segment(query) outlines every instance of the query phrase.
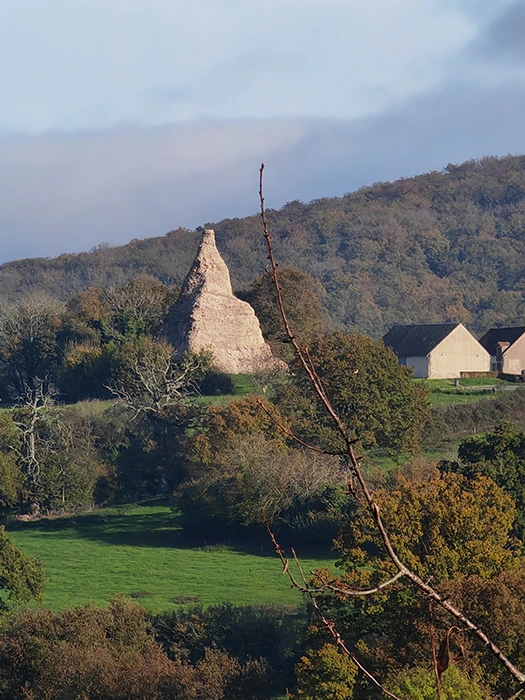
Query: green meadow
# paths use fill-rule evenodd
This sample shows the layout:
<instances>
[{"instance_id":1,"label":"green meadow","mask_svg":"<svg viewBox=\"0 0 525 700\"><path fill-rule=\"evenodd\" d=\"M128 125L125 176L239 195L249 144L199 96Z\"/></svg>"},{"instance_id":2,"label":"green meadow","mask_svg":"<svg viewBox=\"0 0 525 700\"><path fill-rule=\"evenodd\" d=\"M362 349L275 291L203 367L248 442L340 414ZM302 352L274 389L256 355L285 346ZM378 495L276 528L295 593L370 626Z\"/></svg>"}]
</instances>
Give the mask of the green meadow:
<instances>
[{"instance_id":1,"label":"green meadow","mask_svg":"<svg viewBox=\"0 0 525 700\"><path fill-rule=\"evenodd\" d=\"M12 522L8 527L9 535L23 551L38 558L43 562L47 579L44 603L57 610L90 602L104 603L116 593L124 593L136 599L149 610L156 613L184 604L213 604L227 601L236 604L276 603L299 604L301 595L290 589L288 578L281 575L281 567L268 539L261 534L256 543L222 543L189 536L182 528L181 516L160 502L102 509L89 514L45 519L31 523ZM495 385L499 391L504 383L496 379L462 379L458 390L453 380L424 380L430 391L431 403L435 405L477 400L499 395L474 388L483 385ZM234 391L230 396L201 397L202 402L219 404L242 398L258 388L250 375L233 375ZM324 566L333 567L335 560L327 548L323 552L299 551L306 572ZM390 455L379 452L370 456L368 468L387 471L397 465ZM112 402L93 402L81 403L88 412L104 411ZM429 453L424 457L436 459L444 456L440 453Z\"/></svg>"},{"instance_id":2,"label":"green meadow","mask_svg":"<svg viewBox=\"0 0 525 700\"><path fill-rule=\"evenodd\" d=\"M432 406L447 405L461 403L470 403L478 401L483 398L494 398L502 391L517 388L516 384L510 385L506 382L494 377L482 377L478 378L463 378L459 380L459 386L456 386L454 379L430 379L426 380L416 379L415 382L423 382L430 392L430 401Z\"/></svg>"},{"instance_id":3,"label":"green meadow","mask_svg":"<svg viewBox=\"0 0 525 700\"><path fill-rule=\"evenodd\" d=\"M261 390L255 381L254 377L249 374L229 374L233 384L233 390L231 394L206 396L200 396L196 399L199 403L207 405L216 405L221 406L229 403L233 400L241 400L251 393L260 394Z\"/></svg>"},{"instance_id":4,"label":"green meadow","mask_svg":"<svg viewBox=\"0 0 525 700\"><path fill-rule=\"evenodd\" d=\"M198 603L206 605L227 601L238 605L268 603L299 604L302 596L290 588L288 577L281 575L281 566L268 540L262 534L257 544L229 545L188 537L181 528L179 515L165 505L153 503L97 511L86 515L42 520L31 523L12 523L7 529L16 545L25 552L38 558L43 562L47 579L44 598L44 604L57 610L90 602L104 603L116 593L127 593L154 614L182 604ZM333 567L335 560L327 548L322 555L298 549L305 572L323 566Z\"/></svg>"}]
</instances>

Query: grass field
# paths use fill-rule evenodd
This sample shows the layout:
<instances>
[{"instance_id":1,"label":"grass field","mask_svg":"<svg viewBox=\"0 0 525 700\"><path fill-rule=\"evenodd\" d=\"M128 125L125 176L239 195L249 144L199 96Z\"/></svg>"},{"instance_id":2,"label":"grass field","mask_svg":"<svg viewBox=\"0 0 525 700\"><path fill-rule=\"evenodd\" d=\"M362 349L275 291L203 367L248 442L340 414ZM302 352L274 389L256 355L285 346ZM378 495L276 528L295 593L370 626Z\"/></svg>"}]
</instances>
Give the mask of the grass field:
<instances>
[{"instance_id":1,"label":"grass field","mask_svg":"<svg viewBox=\"0 0 525 700\"><path fill-rule=\"evenodd\" d=\"M41 520L33 523L14 523L7 529L15 544L28 554L38 557L44 564L47 580L44 603L57 610L91 601L104 603L113 595L120 592L131 595L152 612L161 612L182 603L201 603L205 605L226 601L238 604L269 603L299 604L301 596L290 589L287 577L281 576L281 567L268 541L263 537L257 546L226 546L188 538L181 529L178 515L165 505L147 504L119 509L113 508L82 516ZM335 560L327 549L322 556L298 551L306 571L322 566L332 566Z\"/></svg>"},{"instance_id":2,"label":"grass field","mask_svg":"<svg viewBox=\"0 0 525 700\"><path fill-rule=\"evenodd\" d=\"M455 387L455 379L435 379L423 380L417 379L416 382L423 382L430 392L430 401L433 406L476 402L483 398L494 398L501 391L509 388L508 383L494 377L481 377L479 378L463 378L459 380L459 387ZM516 388L516 385L512 385L512 389Z\"/></svg>"},{"instance_id":3,"label":"grass field","mask_svg":"<svg viewBox=\"0 0 525 700\"><path fill-rule=\"evenodd\" d=\"M227 404L233 400L239 400L244 398L251 393L261 393L261 391L251 374L229 374L233 384L233 394L209 396L201 396L197 398L198 402L208 405L223 405Z\"/></svg>"},{"instance_id":4,"label":"grass field","mask_svg":"<svg viewBox=\"0 0 525 700\"><path fill-rule=\"evenodd\" d=\"M448 393L442 392L430 392L430 402L432 406L438 406L456 404L471 403L476 402L484 398L494 398L495 394L487 393L487 394L479 392L475 393L456 393L452 392Z\"/></svg>"}]
</instances>

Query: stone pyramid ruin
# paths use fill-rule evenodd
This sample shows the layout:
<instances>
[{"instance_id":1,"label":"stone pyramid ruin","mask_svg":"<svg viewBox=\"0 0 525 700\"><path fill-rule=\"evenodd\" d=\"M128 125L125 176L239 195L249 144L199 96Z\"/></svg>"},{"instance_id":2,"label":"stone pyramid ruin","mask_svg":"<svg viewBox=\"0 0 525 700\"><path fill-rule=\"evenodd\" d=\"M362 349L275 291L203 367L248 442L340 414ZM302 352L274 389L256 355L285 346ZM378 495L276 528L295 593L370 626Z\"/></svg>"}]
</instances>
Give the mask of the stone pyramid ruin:
<instances>
[{"instance_id":1,"label":"stone pyramid ruin","mask_svg":"<svg viewBox=\"0 0 525 700\"><path fill-rule=\"evenodd\" d=\"M215 368L226 373L252 373L259 370L285 364L273 356L269 345L264 341L258 320L251 306L235 297L232 290L229 271L216 246L214 230L208 228L204 233L196 258L183 284L179 298L169 311L164 324L164 335L173 346L178 356L189 350L195 352L206 350L212 351Z\"/></svg>"}]
</instances>

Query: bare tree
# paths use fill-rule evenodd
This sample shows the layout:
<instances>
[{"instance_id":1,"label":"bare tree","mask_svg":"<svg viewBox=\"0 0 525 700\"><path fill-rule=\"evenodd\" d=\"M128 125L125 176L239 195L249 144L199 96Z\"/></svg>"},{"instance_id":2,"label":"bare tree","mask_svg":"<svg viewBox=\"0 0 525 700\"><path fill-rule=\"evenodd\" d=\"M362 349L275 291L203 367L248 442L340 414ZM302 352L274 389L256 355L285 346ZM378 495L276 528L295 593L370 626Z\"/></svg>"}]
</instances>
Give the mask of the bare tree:
<instances>
[{"instance_id":1,"label":"bare tree","mask_svg":"<svg viewBox=\"0 0 525 700\"><path fill-rule=\"evenodd\" d=\"M168 287L161 282L149 276L140 276L122 286L112 288L104 292L105 303L112 313L114 322L120 332L124 332L129 324L135 327L135 332L151 334L156 334L169 307L177 295L177 290L172 287Z\"/></svg>"},{"instance_id":2,"label":"bare tree","mask_svg":"<svg viewBox=\"0 0 525 700\"><path fill-rule=\"evenodd\" d=\"M0 370L4 385L13 400L24 404L29 395L33 401L33 394L43 396L52 382L54 372L60 359L60 348L58 337L62 324L63 305L56 300L43 294L32 293L16 303L0 309Z\"/></svg>"},{"instance_id":3,"label":"bare tree","mask_svg":"<svg viewBox=\"0 0 525 700\"><path fill-rule=\"evenodd\" d=\"M4 392L18 405L13 420L20 433L20 444L12 447L17 456L26 478L26 485L33 509L38 509L37 496L40 473L40 466L37 449L38 424L43 411L52 403L58 393L53 383L53 376L59 363L61 350L58 337L62 324L63 304L44 294L31 293L14 304L3 307L0 311L0 371Z\"/></svg>"},{"instance_id":4,"label":"bare tree","mask_svg":"<svg viewBox=\"0 0 525 700\"><path fill-rule=\"evenodd\" d=\"M293 586L309 597L320 618L337 645L352 659L371 681L389 697L396 697L385 688L363 666L352 651L348 648L333 622L326 618L319 606L316 595L329 591L346 596L367 596L389 587L401 579L405 579L417 588L430 601L442 607L464 628L474 634L520 684L519 695L525 687L525 673L516 667L482 629L452 604L449 599L423 580L400 559L395 550L382 518L379 507L364 477L360 458L343 420L334 408L306 349L301 346L291 329L284 304L277 263L266 216L263 192L264 163L260 168L259 190L260 208L264 236L266 241L271 275L276 292L278 306L286 334L293 347L296 356L311 385L340 436L344 445L341 455L347 466L349 476L348 481L349 492L361 503L365 505L372 517L385 551L397 571L391 578L370 589L357 589L337 583L328 582L316 588L310 585L294 552L292 556L298 568L299 578L295 577L290 570L289 560L273 534L267 521L267 527L278 555L283 565L283 572L287 573ZM287 432L304 446L304 441ZM306 446L318 452L317 446Z\"/></svg>"},{"instance_id":5,"label":"bare tree","mask_svg":"<svg viewBox=\"0 0 525 700\"><path fill-rule=\"evenodd\" d=\"M165 410L188 400L198 390L192 376L199 370L199 356L191 357L182 362L175 362L173 347L166 341L143 337L137 341L128 343L123 349L121 355L121 365L116 379L107 386L110 392L137 417L141 414L160 416Z\"/></svg>"},{"instance_id":6,"label":"bare tree","mask_svg":"<svg viewBox=\"0 0 525 700\"><path fill-rule=\"evenodd\" d=\"M23 470L26 476L28 489L33 499L33 508L38 507L34 499L38 489L40 473L40 464L36 447L38 431L38 423L43 410L52 405L54 398L58 393L52 385L33 377L32 388L27 388L25 393L19 397L19 407L14 416L14 424L19 429L21 437L21 448L14 448L18 456Z\"/></svg>"}]
</instances>

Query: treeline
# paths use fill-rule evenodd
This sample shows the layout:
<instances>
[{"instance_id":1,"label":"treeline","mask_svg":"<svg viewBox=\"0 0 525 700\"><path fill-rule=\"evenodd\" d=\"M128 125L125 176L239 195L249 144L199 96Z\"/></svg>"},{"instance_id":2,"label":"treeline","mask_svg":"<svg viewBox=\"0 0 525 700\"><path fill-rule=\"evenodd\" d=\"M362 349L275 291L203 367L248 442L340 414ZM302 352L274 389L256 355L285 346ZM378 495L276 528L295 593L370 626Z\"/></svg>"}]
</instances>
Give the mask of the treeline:
<instances>
[{"instance_id":1,"label":"treeline","mask_svg":"<svg viewBox=\"0 0 525 700\"><path fill-rule=\"evenodd\" d=\"M263 700L275 697L294 683L294 665L300 658L301 640L307 624L307 616L304 610L268 605L237 608L227 604L214 606L207 609L195 608L153 617L131 600L116 596L106 608L89 605L59 613L46 610L25 613L4 626L0 635L0 698L7 700L35 698L58 700L208 700Z\"/></svg>"},{"instance_id":2,"label":"treeline","mask_svg":"<svg viewBox=\"0 0 525 700\"><path fill-rule=\"evenodd\" d=\"M321 285L326 321L330 329L355 330L379 338L393 323L461 321L480 334L495 325L525 325L523 286L525 266L525 156L487 159L448 166L442 171L364 188L341 198L326 198L306 204L296 201L267 213L280 261L313 274ZM44 291L65 301L73 294L95 285L104 289L124 284L139 275L151 275L168 285L180 285L190 266L201 234L179 229L157 238L135 241L119 248L103 247L88 253L6 263L0 267L0 296L12 299L31 290ZM236 290L242 292L261 272L265 258L259 218L254 216L208 224L215 228L219 248L229 266Z\"/></svg>"},{"instance_id":3,"label":"treeline","mask_svg":"<svg viewBox=\"0 0 525 700\"><path fill-rule=\"evenodd\" d=\"M216 408L206 408L199 395L231 392L232 378L214 371L212 353L188 353L179 358L162 335L162 321L177 292L152 278L142 277L107 292L93 287L72 297L65 305L42 295L30 295L0 312L0 396L14 405L0 414L0 469L0 503L6 512L37 514L78 509L108 502L171 494L186 516L189 528L259 526L261 507L273 519L293 529L335 535L332 501L345 486L338 459L300 449L278 426L286 424L309 440L325 422L313 396L295 368L272 313L262 313L263 328L276 353L289 360L291 371L264 370L255 379L266 399L249 398ZM365 447L414 450L430 416L423 386L412 382L410 371L399 367L392 351L362 335L322 334L321 306L308 275L283 267L283 280L292 281L286 295L308 297L306 304L296 304L289 320L299 337L310 342L312 355L333 391L339 393L338 405L355 415L353 431ZM256 309L273 305L264 276L254 283L249 293ZM337 437L324 425L321 434L330 450L337 448ZM376 383L374 402L368 402L368 382ZM82 399L105 399L109 402L80 403Z\"/></svg>"},{"instance_id":4,"label":"treeline","mask_svg":"<svg viewBox=\"0 0 525 700\"><path fill-rule=\"evenodd\" d=\"M92 287L71 297L66 304L42 295L30 295L0 312L0 396L12 409L0 412L0 505L5 513L34 514L72 511L110 502L169 495L185 514L189 528L222 530L260 526L261 506L276 521L310 538L334 536L345 511L337 512L345 483L338 459L302 450L278 427L284 425L308 442L322 438L324 447L334 452L341 448L297 367L280 329L268 274L254 281L247 295L261 318L262 327L275 352L290 363L291 372L260 372L254 379L265 399L252 397L223 406L206 406L200 395L231 393L232 378L214 371L210 352L174 357L173 349L162 337L162 322L178 291L146 276L107 291ZM324 333L319 285L309 276L293 268L282 267L281 277L293 332L310 346L310 353L342 413L352 417L352 433L365 450L380 449L404 454L419 449L421 439L430 450L508 420L520 422L525 416L525 393L521 390L471 404L430 410L424 384L412 382L410 371L399 367L393 353L367 336L356 334Z\"/></svg>"}]
</instances>

